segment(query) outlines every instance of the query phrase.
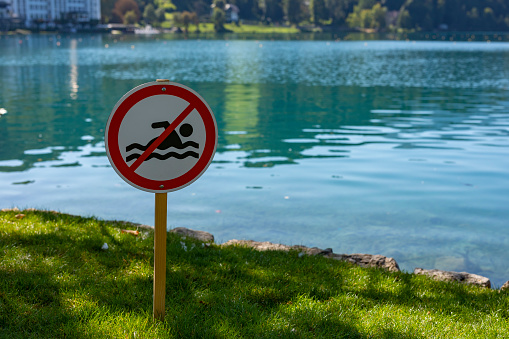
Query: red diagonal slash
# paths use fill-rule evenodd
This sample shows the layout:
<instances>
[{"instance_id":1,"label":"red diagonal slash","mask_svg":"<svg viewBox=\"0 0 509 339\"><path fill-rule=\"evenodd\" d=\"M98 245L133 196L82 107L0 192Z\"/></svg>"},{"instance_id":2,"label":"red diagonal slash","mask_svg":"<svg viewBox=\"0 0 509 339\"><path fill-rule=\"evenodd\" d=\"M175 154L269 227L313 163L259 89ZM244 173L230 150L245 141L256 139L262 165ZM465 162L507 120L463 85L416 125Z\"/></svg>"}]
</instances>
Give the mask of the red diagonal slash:
<instances>
[{"instance_id":1,"label":"red diagonal slash","mask_svg":"<svg viewBox=\"0 0 509 339\"><path fill-rule=\"evenodd\" d=\"M194 110L194 105L189 104L185 110L181 113L178 116L163 132L141 155L131 166L129 166L132 171L136 171L136 170L155 150L173 131L177 126L181 124L186 117Z\"/></svg>"}]
</instances>

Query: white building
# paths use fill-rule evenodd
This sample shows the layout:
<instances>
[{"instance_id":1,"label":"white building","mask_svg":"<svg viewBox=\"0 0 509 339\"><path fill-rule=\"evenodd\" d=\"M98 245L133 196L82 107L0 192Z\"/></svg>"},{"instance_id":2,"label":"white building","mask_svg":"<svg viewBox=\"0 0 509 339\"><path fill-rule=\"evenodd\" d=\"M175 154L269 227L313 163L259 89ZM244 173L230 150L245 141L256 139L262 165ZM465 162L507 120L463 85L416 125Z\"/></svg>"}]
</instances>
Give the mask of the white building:
<instances>
[{"instance_id":1,"label":"white building","mask_svg":"<svg viewBox=\"0 0 509 339\"><path fill-rule=\"evenodd\" d=\"M59 23L83 24L96 21L99 22L101 18L100 0L11 0L12 16L24 19L26 27L37 27L41 25L51 27Z\"/></svg>"},{"instance_id":2,"label":"white building","mask_svg":"<svg viewBox=\"0 0 509 339\"><path fill-rule=\"evenodd\" d=\"M0 19L5 19L10 17L10 3L2 0L0 0Z\"/></svg>"}]
</instances>

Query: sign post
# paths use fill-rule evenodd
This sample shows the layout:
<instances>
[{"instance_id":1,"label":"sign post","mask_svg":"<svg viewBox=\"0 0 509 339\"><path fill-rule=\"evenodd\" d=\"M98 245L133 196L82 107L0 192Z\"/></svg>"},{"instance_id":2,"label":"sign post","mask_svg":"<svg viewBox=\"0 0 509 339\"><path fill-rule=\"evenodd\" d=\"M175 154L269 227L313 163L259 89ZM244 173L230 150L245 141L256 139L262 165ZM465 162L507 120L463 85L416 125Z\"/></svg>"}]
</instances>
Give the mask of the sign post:
<instances>
[{"instance_id":1,"label":"sign post","mask_svg":"<svg viewBox=\"0 0 509 339\"><path fill-rule=\"evenodd\" d=\"M165 313L165 296L166 274L166 258L167 214L167 193L155 193L155 225L154 248L154 271L153 294L153 315L154 319L163 320Z\"/></svg>"},{"instance_id":2,"label":"sign post","mask_svg":"<svg viewBox=\"0 0 509 339\"><path fill-rule=\"evenodd\" d=\"M105 131L105 145L108 158L113 168L121 178L134 187L155 194L154 278L153 311L154 319L163 320L165 315L166 255L167 209L167 193L184 188L200 177L210 165L217 147L217 125L211 109L200 95L186 86L166 80L143 84L126 93L117 103L110 114Z\"/></svg>"}]
</instances>

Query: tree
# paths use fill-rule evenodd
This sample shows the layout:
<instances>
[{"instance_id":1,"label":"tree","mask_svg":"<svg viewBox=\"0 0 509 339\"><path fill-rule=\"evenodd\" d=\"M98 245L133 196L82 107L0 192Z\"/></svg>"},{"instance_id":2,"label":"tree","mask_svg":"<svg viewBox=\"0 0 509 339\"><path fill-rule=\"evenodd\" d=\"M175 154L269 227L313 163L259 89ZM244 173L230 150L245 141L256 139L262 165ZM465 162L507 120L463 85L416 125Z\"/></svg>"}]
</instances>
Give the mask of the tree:
<instances>
[{"instance_id":1,"label":"tree","mask_svg":"<svg viewBox=\"0 0 509 339\"><path fill-rule=\"evenodd\" d=\"M157 21L157 18L154 7L152 4L150 4L146 6L143 13L143 17L146 24L152 24Z\"/></svg>"},{"instance_id":2,"label":"tree","mask_svg":"<svg viewBox=\"0 0 509 339\"><path fill-rule=\"evenodd\" d=\"M358 0L358 4L357 5L361 10L364 9L370 9L378 2L375 0Z\"/></svg>"},{"instance_id":3,"label":"tree","mask_svg":"<svg viewBox=\"0 0 509 339\"><path fill-rule=\"evenodd\" d=\"M112 12L115 5L116 0L101 0L101 15L102 21L103 23L107 23L111 22L112 18Z\"/></svg>"},{"instance_id":4,"label":"tree","mask_svg":"<svg viewBox=\"0 0 509 339\"><path fill-rule=\"evenodd\" d=\"M282 22L284 18L283 1L284 0L265 0L265 18L268 19L270 18L271 23L272 22Z\"/></svg>"},{"instance_id":5,"label":"tree","mask_svg":"<svg viewBox=\"0 0 509 339\"><path fill-rule=\"evenodd\" d=\"M225 32L226 30L224 26L224 25L226 21L226 16L224 8L225 8L225 1L221 0L215 0L214 5L212 17L212 20L214 24L214 28L216 32Z\"/></svg>"},{"instance_id":6,"label":"tree","mask_svg":"<svg viewBox=\"0 0 509 339\"><path fill-rule=\"evenodd\" d=\"M127 25L133 25L137 23L137 16L134 10L132 10L125 13L123 23Z\"/></svg>"},{"instance_id":7,"label":"tree","mask_svg":"<svg viewBox=\"0 0 509 339\"><path fill-rule=\"evenodd\" d=\"M177 9L177 7L173 4L172 0L154 0L154 4L158 9L161 8L162 8L169 11L173 11Z\"/></svg>"},{"instance_id":8,"label":"tree","mask_svg":"<svg viewBox=\"0 0 509 339\"><path fill-rule=\"evenodd\" d=\"M136 16L136 18L135 22L138 22L140 17L140 11L137 3L133 0L117 0L115 4L114 8L112 11L112 21L110 22L115 22L120 23L124 22L124 17L127 12L132 11L133 11Z\"/></svg>"},{"instance_id":9,"label":"tree","mask_svg":"<svg viewBox=\"0 0 509 339\"><path fill-rule=\"evenodd\" d=\"M156 19L156 20L158 23L162 23L166 21L166 10L164 8L160 7L155 11Z\"/></svg>"},{"instance_id":10,"label":"tree","mask_svg":"<svg viewBox=\"0 0 509 339\"><path fill-rule=\"evenodd\" d=\"M496 30L497 26L497 19L492 8L488 7L486 7L485 9L484 7L482 22L483 20L483 27L481 27L485 30L488 30L493 29L491 30Z\"/></svg>"},{"instance_id":11,"label":"tree","mask_svg":"<svg viewBox=\"0 0 509 339\"><path fill-rule=\"evenodd\" d=\"M380 3L376 3L372 8L362 9L360 4L354 7L354 12L351 13L346 20L350 27L355 27L377 29L385 28L385 16L388 8L380 6Z\"/></svg>"},{"instance_id":12,"label":"tree","mask_svg":"<svg viewBox=\"0 0 509 339\"><path fill-rule=\"evenodd\" d=\"M261 1L255 0L230 0L229 2L236 5L239 9L240 13L242 16L242 18L250 20L255 20L259 18L260 11L259 2Z\"/></svg>"},{"instance_id":13,"label":"tree","mask_svg":"<svg viewBox=\"0 0 509 339\"><path fill-rule=\"evenodd\" d=\"M349 13L353 12L353 8L357 1L355 0L327 0L326 5L329 12L330 17L332 20L332 25L339 26L345 23L345 20Z\"/></svg>"},{"instance_id":14,"label":"tree","mask_svg":"<svg viewBox=\"0 0 509 339\"><path fill-rule=\"evenodd\" d=\"M182 23L184 27L184 32L188 34L188 30L189 24L194 23L196 24L197 20L197 16L196 13L192 12L184 11L181 16L182 20Z\"/></svg>"},{"instance_id":15,"label":"tree","mask_svg":"<svg viewBox=\"0 0 509 339\"><path fill-rule=\"evenodd\" d=\"M413 26L412 18L411 18L409 13L406 9L402 9L404 10L401 10L398 16L397 21L396 23L398 27L405 29L411 29Z\"/></svg>"},{"instance_id":16,"label":"tree","mask_svg":"<svg viewBox=\"0 0 509 339\"><path fill-rule=\"evenodd\" d=\"M387 8L380 5L380 3L378 3L373 6L371 10L372 14L372 23L371 28L380 29L382 29L386 27L386 19Z\"/></svg>"},{"instance_id":17,"label":"tree","mask_svg":"<svg viewBox=\"0 0 509 339\"><path fill-rule=\"evenodd\" d=\"M386 6L389 11L394 11L394 10L398 11L405 2L405 0L382 0L381 3L385 8Z\"/></svg>"},{"instance_id":18,"label":"tree","mask_svg":"<svg viewBox=\"0 0 509 339\"><path fill-rule=\"evenodd\" d=\"M302 17L302 0L287 0L285 5L286 9L286 14L289 22L293 24L297 24L301 21Z\"/></svg>"},{"instance_id":19,"label":"tree","mask_svg":"<svg viewBox=\"0 0 509 339\"><path fill-rule=\"evenodd\" d=\"M328 18L328 14L325 2L325 0L311 0L309 6L310 6L311 18L312 22L316 24L319 24L321 20L327 20Z\"/></svg>"}]
</instances>

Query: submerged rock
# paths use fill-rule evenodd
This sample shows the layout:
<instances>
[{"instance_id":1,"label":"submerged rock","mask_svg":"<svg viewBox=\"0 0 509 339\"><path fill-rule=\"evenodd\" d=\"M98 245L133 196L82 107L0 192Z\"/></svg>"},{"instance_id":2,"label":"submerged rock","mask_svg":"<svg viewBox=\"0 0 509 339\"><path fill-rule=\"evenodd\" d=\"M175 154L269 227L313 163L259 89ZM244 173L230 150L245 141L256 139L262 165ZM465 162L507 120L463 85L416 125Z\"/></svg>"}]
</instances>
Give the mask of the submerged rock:
<instances>
[{"instance_id":1,"label":"submerged rock","mask_svg":"<svg viewBox=\"0 0 509 339\"><path fill-rule=\"evenodd\" d=\"M376 267L385 269L391 272L400 272L400 268L395 259L381 255L362 254L356 253L358 254L333 254L332 257L333 259L347 261L358 265L362 267Z\"/></svg>"},{"instance_id":2,"label":"submerged rock","mask_svg":"<svg viewBox=\"0 0 509 339\"><path fill-rule=\"evenodd\" d=\"M430 270L419 268L415 268L413 273L417 275L426 275L436 280L441 281L456 281L462 283L474 285L489 288L491 287L491 283L489 279L485 277L478 275L465 272L444 271L435 269L430 269Z\"/></svg>"},{"instance_id":3,"label":"submerged rock","mask_svg":"<svg viewBox=\"0 0 509 339\"><path fill-rule=\"evenodd\" d=\"M178 227L171 230L170 231L171 233L175 233L184 236L193 238L203 242L207 243L211 242L212 244L214 241L214 237L211 233L203 231L199 231L190 229L183 227Z\"/></svg>"}]
</instances>

